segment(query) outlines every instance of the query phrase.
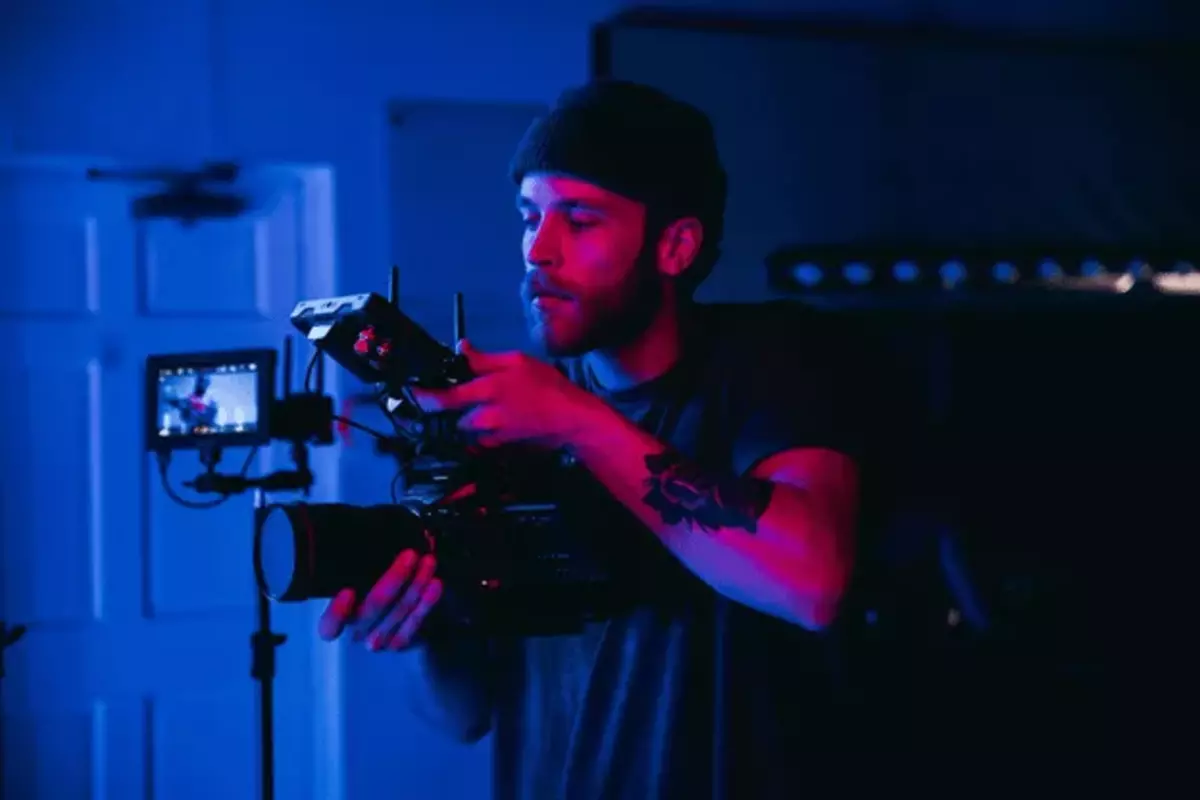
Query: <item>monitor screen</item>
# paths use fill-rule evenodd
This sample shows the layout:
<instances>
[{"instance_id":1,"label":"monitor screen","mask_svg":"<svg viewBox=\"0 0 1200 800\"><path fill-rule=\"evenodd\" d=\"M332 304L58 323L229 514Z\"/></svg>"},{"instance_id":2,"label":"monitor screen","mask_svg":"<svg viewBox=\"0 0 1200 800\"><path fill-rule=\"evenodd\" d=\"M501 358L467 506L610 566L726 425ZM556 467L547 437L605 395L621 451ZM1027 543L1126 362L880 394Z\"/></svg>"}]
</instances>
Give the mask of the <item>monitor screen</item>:
<instances>
[{"instance_id":1,"label":"monitor screen","mask_svg":"<svg viewBox=\"0 0 1200 800\"><path fill-rule=\"evenodd\" d=\"M200 445L207 441L215 445L262 442L268 440L266 403L273 397L272 372L269 360L254 352L232 353L223 357L203 359L183 356L176 358L156 357L149 365L153 394L150 407L154 416L151 421L152 447L169 448L185 444Z\"/></svg>"}]
</instances>

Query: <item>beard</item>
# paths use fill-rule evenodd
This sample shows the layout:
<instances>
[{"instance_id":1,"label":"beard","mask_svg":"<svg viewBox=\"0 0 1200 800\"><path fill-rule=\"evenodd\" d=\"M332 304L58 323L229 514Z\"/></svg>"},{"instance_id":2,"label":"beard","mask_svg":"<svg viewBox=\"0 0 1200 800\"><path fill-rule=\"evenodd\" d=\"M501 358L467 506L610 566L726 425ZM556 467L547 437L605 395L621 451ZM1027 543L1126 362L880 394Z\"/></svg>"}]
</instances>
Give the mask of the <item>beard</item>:
<instances>
[{"instance_id":1,"label":"beard","mask_svg":"<svg viewBox=\"0 0 1200 800\"><path fill-rule=\"evenodd\" d=\"M662 307L664 290L651 256L652 248L644 248L626 279L615 286L589 290L560 284L544 273L533 271L526 274L520 291L532 341L550 358L575 358L592 351L617 349L633 341L646 330ZM532 305L535 294L548 294L551 298L541 310Z\"/></svg>"}]
</instances>

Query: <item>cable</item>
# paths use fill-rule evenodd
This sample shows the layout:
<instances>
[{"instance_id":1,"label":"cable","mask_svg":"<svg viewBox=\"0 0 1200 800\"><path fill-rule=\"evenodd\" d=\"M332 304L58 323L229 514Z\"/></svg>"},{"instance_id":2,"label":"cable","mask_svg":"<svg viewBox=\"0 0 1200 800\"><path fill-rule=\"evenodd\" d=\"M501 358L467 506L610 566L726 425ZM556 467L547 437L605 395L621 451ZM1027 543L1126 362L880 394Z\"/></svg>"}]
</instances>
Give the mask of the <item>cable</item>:
<instances>
[{"instance_id":1,"label":"cable","mask_svg":"<svg viewBox=\"0 0 1200 800\"><path fill-rule=\"evenodd\" d=\"M225 494L215 499L207 501L195 501L184 498L177 493L170 484L168 471L171 460L170 451L161 451L157 452L160 478L164 491L172 501L186 508L197 510L205 510L217 507L231 498L232 494ZM239 474L240 478L245 478L259 449L258 446L251 448Z\"/></svg>"},{"instance_id":2,"label":"cable","mask_svg":"<svg viewBox=\"0 0 1200 800\"><path fill-rule=\"evenodd\" d=\"M361 431L383 441L387 441L390 437L343 415L333 415L333 421ZM313 392L312 381L318 361L321 356L321 351L315 350L309 360L306 369L304 381L304 391L308 393ZM376 401L382 403L384 392L381 391L380 396Z\"/></svg>"},{"instance_id":3,"label":"cable","mask_svg":"<svg viewBox=\"0 0 1200 800\"><path fill-rule=\"evenodd\" d=\"M390 437L356 421L340 415L334 415L332 418L334 421L364 432L382 441L388 441Z\"/></svg>"},{"instance_id":4,"label":"cable","mask_svg":"<svg viewBox=\"0 0 1200 800\"><path fill-rule=\"evenodd\" d=\"M312 392L312 387L311 385L317 362L321 355L321 350L314 350L307 365L304 382L304 391L307 393Z\"/></svg>"},{"instance_id":5,"label":"cable","mask_svg":"<svg viewBox=\"0 0 1200 800\"><path fill-rule=\"evenodd\" d=\"M413 440L419 438L403 427L387 407L388 392L386 388L382 388L374 399L375 403L392 426L395 436ZM383 442L389 442L392 438L361 423L342 415L333 415L333 421L361 431ZM315 372L317 361L321 356L320 351L315 351L310 358L306 370L304 382L304 392L312 392L312 378ZM399 502L399 484L404 476L404 469L399 468L390 483L390 495L394 504ZM404 400L420 413L420 407L406 387L402 391Z\"/></svg>"}]
</instances>

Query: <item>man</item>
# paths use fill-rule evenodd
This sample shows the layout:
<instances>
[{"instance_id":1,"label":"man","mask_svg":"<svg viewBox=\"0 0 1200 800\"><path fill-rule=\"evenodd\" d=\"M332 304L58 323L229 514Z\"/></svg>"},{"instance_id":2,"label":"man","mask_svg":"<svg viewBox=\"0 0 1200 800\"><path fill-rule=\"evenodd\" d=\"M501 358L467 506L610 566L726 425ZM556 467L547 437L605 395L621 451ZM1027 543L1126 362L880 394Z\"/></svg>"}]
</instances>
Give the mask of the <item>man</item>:
<instances>
[{"instance_id":1,"label":"man","mask_svg":"<svg viewBox=\"0 0 1200 800\"><path fill-rule=\"evenodd\" d=\"M202 427L211 427L215 425L219 412L219 408L215 400L207 394L210 384L210 379L206 374L201 373L196 376L191 394L182 398L171 398L166 402L178 410L181 423L187 431Z\"/></svg>"},{"instance_id":2,"label":"man","mask_svg":"<svg viewBox=\"0 0 1200 800\"><path fill-rule=\"evenodd\" d=\"M798 342L765 339L760 325L733 325L691 301L693 289L714 266L722 233L726 184L709 121L701 112L645 86L599 81L569 92L527 132L511 165L524 225L524 299L533 338L562 369L517 353L483 353L464 342L461 347L478 378L450 390L420 394L426 408L459 409L483 446L521 443L568 450L605 490L605 504L586 511L618 547L649 599L635 609L573 635L532 637L522 641L416 647L422 709L465 740L495 734L495 791L498 798L684 798L796 796L784 770L803 757L786 721L803 714L809 740L821 741L820 722L811 707L788 708L809 680L820 668L793 656L834 620L851 573L858 488L852 441L816 359L797 357ZM405 553L363 601L348 590L335 598L321 623L322 635L334 638L349 626L373 650L408 650L442 590L434 560Z\"/></svg>"}]
</instances>

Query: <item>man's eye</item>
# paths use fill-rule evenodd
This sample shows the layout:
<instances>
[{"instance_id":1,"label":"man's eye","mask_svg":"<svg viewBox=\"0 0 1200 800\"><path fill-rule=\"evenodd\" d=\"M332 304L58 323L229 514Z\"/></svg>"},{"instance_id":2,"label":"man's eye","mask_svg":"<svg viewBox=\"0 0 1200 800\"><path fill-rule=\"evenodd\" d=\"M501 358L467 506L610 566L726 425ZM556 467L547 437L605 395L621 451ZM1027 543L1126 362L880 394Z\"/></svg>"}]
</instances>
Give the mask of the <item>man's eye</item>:
<instances>
[{"instance_id":1,"label":"man's eye","mask_svg":"<svg viewBox=\"0 0 1200 800\"><path fill-rule=\"evenodd\" d=\"M522 219L523 226L528 230L536 229L540 220L538 216L524 216Z\"/></svg>"},{"instance_id":2,"label":"man's eye","mask_svg":"<svg viewBox=\"0 0 1200 800\"><path fill-rule=\"evenodd\" d=\"M597 220L594 217L582 215L573 215L568 218L570 226L576 229L584 229L589 228L597 224Z\"/></svg>"}]
</instances>

